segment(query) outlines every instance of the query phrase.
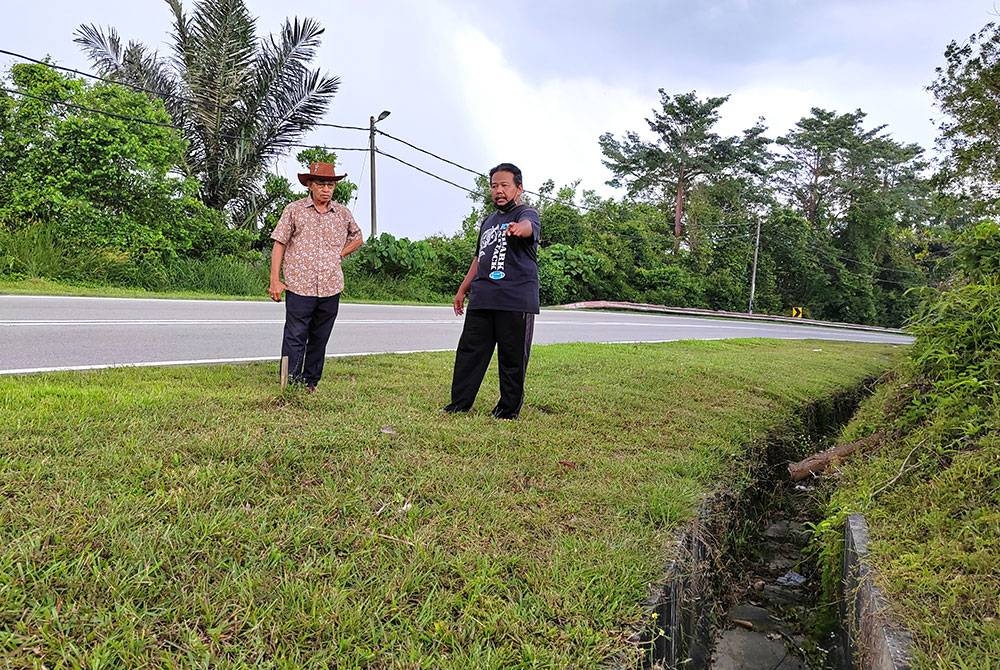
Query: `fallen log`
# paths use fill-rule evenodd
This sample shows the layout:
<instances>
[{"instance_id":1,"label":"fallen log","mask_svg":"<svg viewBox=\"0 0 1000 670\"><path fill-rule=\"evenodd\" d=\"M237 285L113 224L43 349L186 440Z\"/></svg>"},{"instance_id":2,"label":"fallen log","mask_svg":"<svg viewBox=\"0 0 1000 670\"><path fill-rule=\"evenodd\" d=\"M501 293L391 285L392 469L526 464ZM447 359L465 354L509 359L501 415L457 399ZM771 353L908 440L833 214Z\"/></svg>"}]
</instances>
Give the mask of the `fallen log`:
<instances>
[{"instance_id":1,"label":"fallen log","mask_svg":"<svg viewBox=\"0 0 1000 670\"><path fill-rule=\"evenodd\" d=\"M884 437L880 431L855 441L835 446L831 448L814 454L796 463L788 464L788 470L792 481L800 481L814 475L822 473L832 462L841 460L859 449L864 449L876 444Z\"/></svg>"}]
</instances>

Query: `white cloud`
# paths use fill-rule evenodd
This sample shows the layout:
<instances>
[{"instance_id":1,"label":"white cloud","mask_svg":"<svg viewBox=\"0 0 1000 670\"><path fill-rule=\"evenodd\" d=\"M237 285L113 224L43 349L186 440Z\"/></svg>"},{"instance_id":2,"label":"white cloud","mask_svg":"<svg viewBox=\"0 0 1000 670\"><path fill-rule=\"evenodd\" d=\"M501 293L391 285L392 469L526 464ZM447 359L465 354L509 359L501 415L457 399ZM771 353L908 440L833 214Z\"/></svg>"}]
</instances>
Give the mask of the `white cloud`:
<instances>
[{"instance_id":1,"label":"white cloud","mask_svg":"<svg viewBox=\"0 0 1000 670\"><path fill-rule=\"evenodd\" d=\"M492 163L507 161L516 162L526 174L526 187L531 190L550 177L561 185L580 179L582 188L591 188L603 193L611 192L604 184L610 176L602 164L598 138L605 131L617 132L641 124L652 108L652 100L633 91L588 78L549 79L533 83L513 68L499 47L478 30L467 26L455 33L454 40L456 75L468 117L484 141Z\"/></svg>"},{"instance_id":2,"label":"white cloud","mask_svg":"<svg viewBox=\"0 0 1000 670\"><path fill-rule=\"evenodd\" d=\"M908 79L887 77L878 64L829 58L815 58L801 61L761 62L747 67L743 77L745 84L736 88L722 111L723 120L719 127L731 134L747 128L760 116L764 116L771 136L775 137L785 133L815 106L842 114L860 109L866 113L865 128L886 124L889 133L899 142L916 142L929 149L936 133L930 120L932 97L917 83Z\"/></svg>"}]
</instances>

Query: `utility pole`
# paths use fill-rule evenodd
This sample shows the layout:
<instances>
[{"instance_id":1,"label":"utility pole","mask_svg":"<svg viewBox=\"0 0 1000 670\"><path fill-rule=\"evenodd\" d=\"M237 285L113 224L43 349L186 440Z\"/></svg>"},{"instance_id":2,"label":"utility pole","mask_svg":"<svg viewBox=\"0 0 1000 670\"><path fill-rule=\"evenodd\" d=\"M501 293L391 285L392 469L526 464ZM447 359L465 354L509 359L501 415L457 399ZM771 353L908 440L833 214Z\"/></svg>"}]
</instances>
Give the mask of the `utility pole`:
<instances>
[{"instance_id":1,"label":"utility pole","mask_svg":"<svg viewBox=\"0 0 1000 670\"><path fill-rule=\"evenodd\" d=\"M754 252L753 257L751 280L748 313L753 315L753 307L758 259L760 240L760 234L761 222L759 214L757 218Z\"/></svg>"},{"instance_id":2,"label":"utility pole","mask_svg":"<svg viewBox=\"0 0 1000 670\"><path fill-rule=\"evenodd\" d=\"M377 233L376 194L376 171L375 158L376 154L375 137L375 124L387 117L391 113L387 110L383 110L377 118L373 116L370 117L370 133L369 140L370 162L370 201L371 213L371 237L372 241L376 237Z\"/></svg>"}]
</instances>

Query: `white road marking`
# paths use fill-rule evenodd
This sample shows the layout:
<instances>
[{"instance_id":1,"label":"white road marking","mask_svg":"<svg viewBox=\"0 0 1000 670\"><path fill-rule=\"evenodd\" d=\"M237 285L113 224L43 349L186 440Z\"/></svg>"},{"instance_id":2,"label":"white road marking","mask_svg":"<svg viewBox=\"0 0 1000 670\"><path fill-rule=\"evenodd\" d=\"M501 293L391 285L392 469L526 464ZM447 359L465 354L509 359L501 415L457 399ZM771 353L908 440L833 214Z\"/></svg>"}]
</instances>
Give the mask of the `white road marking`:
<instances>
[{"instance_id":1,"label":"white road marking","mask_svg":"<svg viewBox=\"0 0 1000 670\"><path fill-rule=\"evenodd\" d=\"M186 325L265 325L284 324L282 319L109 319L79 319L75 320L14 320L0 321L0 326L22 327L59 326L163 326ZM716 322L694 323L680 323L661 321L562 321L536 320L534 325L578 327L582 326L652 327L753 330L771 327L766 324L737 324ZM337 319L336 326L364 325L440 324L462 325L462 321L458 319ZM822 327L796 326L805 329Z\"/></svg>"}]
</instances>

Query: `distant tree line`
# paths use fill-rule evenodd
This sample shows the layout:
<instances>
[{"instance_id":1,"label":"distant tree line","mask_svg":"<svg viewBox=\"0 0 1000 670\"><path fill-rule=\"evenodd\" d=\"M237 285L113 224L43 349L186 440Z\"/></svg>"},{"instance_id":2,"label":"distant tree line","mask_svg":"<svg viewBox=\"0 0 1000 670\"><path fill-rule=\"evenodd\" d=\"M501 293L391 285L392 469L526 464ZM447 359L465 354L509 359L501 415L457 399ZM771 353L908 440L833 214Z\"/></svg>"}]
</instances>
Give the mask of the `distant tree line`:
<instances>
[{"instance_id":1,"label":"distant tree line","mask_svg":"<svg viewBox=\"0 0 1000 670\"><path fill-rule=\"evenodd\" d=\"M920 146L894 141L885 126L868 126L862 110L844 113L815 108L782 137L768 138L763 120L736 135L724 136L716 128L726 98L663 91L643 131L607 132L598 139L612 184L623 189L621 198L604 198L578 185L546 182L531 199L540 211L543 237L539 263L544 304L601 299L742 311L756 312L785 313L799 305L813 318L899 326L914 312L917 288L933 286L952 273L955 234L996 213L998 189L998 29L990 23L965 43L950 44L931 88L945 114L937 163ZM105 80L90 83L41 64L15 64L5 76L12 93L0 92L0 276L237 294L263 294L269 233L285 204L306 194L264 168L322 119L338 86L337 78L308 68L323 31L314 21L288 20L278 34L257 40L255 22L240 0L205 0L187 15L178 0L166 0L173 17L169 59L96 26L80 26L77 39ZM347 262L349 298L439 300L450 298L472 255L478 223L490 210L485 178L477 181L471 212L456 234L413 241L384 234L369 242ZM333 153L317 148L298 152L299 161L335 160ZM348 203L356 186L343 181L336 198Z\"/></svg>"}]
</instances>

